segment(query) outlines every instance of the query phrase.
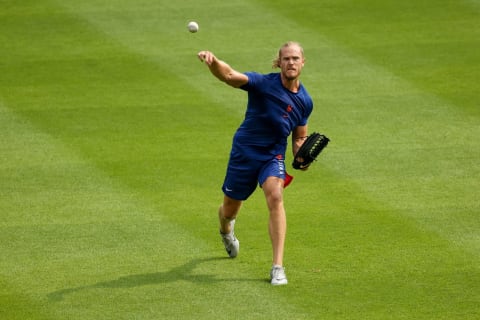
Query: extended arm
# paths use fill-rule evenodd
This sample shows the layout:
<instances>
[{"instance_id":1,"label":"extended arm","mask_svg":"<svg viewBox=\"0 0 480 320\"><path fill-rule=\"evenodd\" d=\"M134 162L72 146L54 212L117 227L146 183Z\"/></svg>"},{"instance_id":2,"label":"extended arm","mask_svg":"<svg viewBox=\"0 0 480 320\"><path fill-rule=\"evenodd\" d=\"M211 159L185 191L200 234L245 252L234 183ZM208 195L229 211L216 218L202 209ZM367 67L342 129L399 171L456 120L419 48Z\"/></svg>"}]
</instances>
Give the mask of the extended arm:
<instances>
[{"instance_id":1,"label":"extended arm","mask_svg":"<svg viewBox=\"0 0 480 320\"><path fill-rule=\"evenodd\" d=\"M207 65L210 71L215 77L229 85L236 88L240 87L244 85L248 82L248 77L244 74L237 71L233 69L230 65L223 61L218 59L212 52L208 51L200 51L198 54L198 58Z\"/></svg>"}]
</instances>

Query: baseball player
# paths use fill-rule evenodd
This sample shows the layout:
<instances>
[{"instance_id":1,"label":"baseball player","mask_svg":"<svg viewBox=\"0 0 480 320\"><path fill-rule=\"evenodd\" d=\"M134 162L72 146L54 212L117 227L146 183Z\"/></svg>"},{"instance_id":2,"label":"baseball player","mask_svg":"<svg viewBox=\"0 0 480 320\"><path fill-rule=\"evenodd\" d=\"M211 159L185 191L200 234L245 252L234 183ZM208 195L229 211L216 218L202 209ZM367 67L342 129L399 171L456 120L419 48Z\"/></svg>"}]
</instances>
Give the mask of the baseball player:
<instances>
[{"instance_id":1,"label":"baseball player","mask_svg":"<svg viewBox=\"0 0 480 320\"><path fill-rule=\"evenodd\" d=\"M224 194L223 202L219 209L220 234L226 250L230 257L236 257L239 251L239 242L234 233L235 220L243 202L253 193L258 185L263 189L269 213L269 231L273 256L270 274L272 285L284 285L288 283L283 265L284 247L287 227L283 196L284 187L292 180L285 170L285 157L288 137L292 135L292 149L294 157L307 135L307 121L313 109L312 99L299 79L305 63L303 48L296 42L288 42L281 46L272 67L279 68L280 72L261 74L254 72L238 72L225 62L219 59L211 51L199 51L198 58L206 64L213 75L221 81L235 88L240 88L248 93L248 102L244 120L234 135L229 161L222 189Z\"/></svg>"}]
</instances>

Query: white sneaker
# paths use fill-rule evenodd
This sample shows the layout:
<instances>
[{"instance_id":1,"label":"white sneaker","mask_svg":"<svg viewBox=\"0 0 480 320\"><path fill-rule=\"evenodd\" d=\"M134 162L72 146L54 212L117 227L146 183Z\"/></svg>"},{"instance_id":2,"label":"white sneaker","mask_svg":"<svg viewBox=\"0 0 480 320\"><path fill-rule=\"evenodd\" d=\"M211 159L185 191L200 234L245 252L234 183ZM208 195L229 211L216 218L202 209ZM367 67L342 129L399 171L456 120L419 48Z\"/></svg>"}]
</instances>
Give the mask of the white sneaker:
<instances>
[{"instance_id":1,"label":"white sneaker","mask_svg":"<svg viewBox=\"0 0 480 320\"><path fill-rule=\"evenodd\" d=\"M270 274L271 278L271 284L274 285L285 285L289 282L288 281L286 277L285 270L282 266L276 265L274 265L271 270Z\"/></svg>"},{"instance_id":2,"label":"white sneaker","mask_svg":"<svg viewBox=\"0 0 480 320\"><path fill-rule=\"evenodd\" d=\"M230 221L231 228L231 232L228 234L223 234L221 231L220 233L223 243L228 254L231 258L235 258L238 254L239 250L239 242L237 238L235 237L234 232L234 228L235 220Z\"/></svg>"}]
</instances>

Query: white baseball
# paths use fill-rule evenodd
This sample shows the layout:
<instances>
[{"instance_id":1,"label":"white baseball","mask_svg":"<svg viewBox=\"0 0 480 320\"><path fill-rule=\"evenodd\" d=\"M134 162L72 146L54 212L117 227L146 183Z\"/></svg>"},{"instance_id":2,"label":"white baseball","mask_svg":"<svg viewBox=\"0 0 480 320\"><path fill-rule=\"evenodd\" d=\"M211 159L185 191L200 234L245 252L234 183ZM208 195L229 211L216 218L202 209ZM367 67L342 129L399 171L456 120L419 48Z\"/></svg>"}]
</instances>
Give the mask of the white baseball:
<instances>
[{"instance_id":1,"label":"white baseball","mask_svg":"<svg viewBox=\"0 0 480 320\"><path fill-rule=\"evenodd\" d=\"M197 32L199 30L199 26L197 22L192 21L188 23L187 27L190 32L193 33Z\"/></svg>"}]
</instances>

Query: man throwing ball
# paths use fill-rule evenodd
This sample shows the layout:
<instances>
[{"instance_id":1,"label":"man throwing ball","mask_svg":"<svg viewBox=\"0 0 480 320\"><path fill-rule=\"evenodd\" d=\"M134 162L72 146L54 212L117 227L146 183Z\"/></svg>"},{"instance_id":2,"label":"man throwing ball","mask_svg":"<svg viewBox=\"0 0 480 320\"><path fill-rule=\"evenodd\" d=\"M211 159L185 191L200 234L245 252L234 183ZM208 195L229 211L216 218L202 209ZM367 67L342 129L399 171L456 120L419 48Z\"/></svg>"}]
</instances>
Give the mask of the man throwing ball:
<instances>
[{"instance_id":1,"label":"man throwing ball","mask_svg":"<svg viewBox=\"0 0 480 320\"><path fill-rule=\"evenodd\" d=\"M270 275L272 285L284 285L288 283L283 265L284 247L286 232L286 215L283 202L283 190L289 182L284 163L288 137L292 134L292 150L294 156L307 136L307 120L312 111L313 101L299 79L305 61L303 49L298 42L286 42L279 50L272 67L281 69L279 73L261 74L254 72L241 73L233 69L229 64L220 60L210 51L202 51L198 53L199 59L206 63L211 73L218 79L235 88L239 88L248 92L248 100L245 119L235 133L225 178L222 189L224 194L223 202L219 209L220 233L226 250L230 257L235 258L239 251L239 242L234 233L235 220L243 202L254 192L258 184L263 190L269 212L269 233L272 245L273 257Z\"/></svg>"}]
</instances>

